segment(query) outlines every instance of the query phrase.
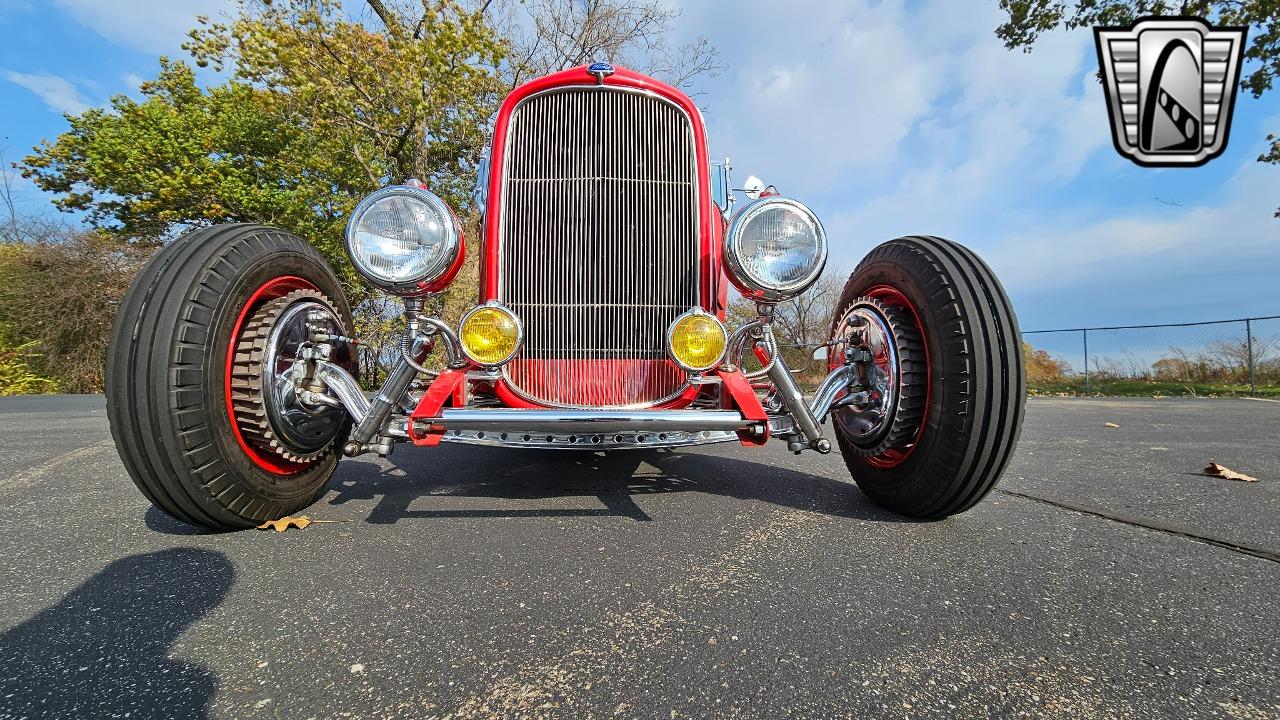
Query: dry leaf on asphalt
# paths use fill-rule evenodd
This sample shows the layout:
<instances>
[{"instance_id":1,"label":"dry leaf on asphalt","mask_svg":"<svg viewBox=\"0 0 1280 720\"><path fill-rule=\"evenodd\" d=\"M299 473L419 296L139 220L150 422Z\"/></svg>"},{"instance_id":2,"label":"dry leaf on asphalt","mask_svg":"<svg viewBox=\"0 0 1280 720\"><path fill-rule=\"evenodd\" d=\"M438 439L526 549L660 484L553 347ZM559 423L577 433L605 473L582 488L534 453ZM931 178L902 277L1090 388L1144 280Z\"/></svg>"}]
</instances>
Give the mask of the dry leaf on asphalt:
<instances>
[{"instance_id":1,"label":"dry leaf on asphalt","mask_svg":"<svg viewBox=\"0 0 1280 720\"><path fill-rule=\"evenodd\" d=\"M1109 428L1118 428L1121 427L1117 424L1111 422L1107 422L1106 421L1105 426Z\"/></svg>"},{"instance_id":2,"label":"dry leaf on asphalt","mask_svg":"<svg viewBox=\"0 0 1280 720\"><path fill-rule=\"evenodd\" d=\"M1258 479L1232 470L1214 462L1210 462L1203 472L1206 476L1219 477L1224 479L1248 482L1258 482Z\"/></svg>"},{"instance_id":3,"label":"dry leaf on asphalt","mask_svg":"<svg viewBox=\"0 0 1280 720\"><path fill-rule=\"evenodd\" d=\"M291 526L300 529L304 529L312 522L308 516L287 516L286 517L266 522L259 526L258 529L273 529L278 533L282 533Z\"/></svg>"}]
</instances>

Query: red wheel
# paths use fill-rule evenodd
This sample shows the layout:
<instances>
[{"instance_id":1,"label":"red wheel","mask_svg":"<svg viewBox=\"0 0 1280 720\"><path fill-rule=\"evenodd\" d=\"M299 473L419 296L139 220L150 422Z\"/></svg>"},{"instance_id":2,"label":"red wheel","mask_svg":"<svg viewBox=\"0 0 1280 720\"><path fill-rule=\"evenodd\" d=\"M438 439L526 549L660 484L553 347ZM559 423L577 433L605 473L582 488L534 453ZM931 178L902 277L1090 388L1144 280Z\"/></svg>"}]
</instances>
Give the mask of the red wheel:
<instances>
[{"instance_id":1,"label":"red wheel","mask_svg":"<svg viewBox=\"0 0 1280 720\"><path fill-rule=\"evenodd\" d=\"M299 404L290 371L309 343L311 325L322 325L332 334L351 335L352 318L335 275L315 250L294 235L256 225L227 225L195 231L169 244L143 269L122 302L108 352L107 373L108 413L117 446L133 481L154 505L184 522L215 529L247 527L297 511L309 505L325 490L350 425L344 410L327 406L312 407ZM355 357L344 345L330 359L355 372Z\"/></svg>"},{"instance_id":2,"label":"red wheel","mask_svg":"<svg viewBox=\"0 0 1280 720\"><path fill-rule=\"evenodd\" d=\"M847 281L832 330L836 359L850 343L870 353L861 381L867 392L860 401L832 412L839 445L856 483L875 502L905 515L940 518L972 507L994 486L1012 454L1020 431L1025 390L1025 379L1016 318L1005 293L991 271L974 253L955 243L934 237L910 237L887 242L870 252Z\"/></svg>"},{"instance_id":3,"label":"red wheel","mask_svg":"<svg viewBox=\"0 0 1280 720\"><path fill-rule=\"evenodd\" d=\"M928 356L918 315L904 295L892 286L882 285L868 289L865 294L846 304L836 321L837 337L843 332L856 339L856 345L870 353L871 361L863 366L862 385L868 389L866 402L839 408L831 414L837 430L870 466L888 469L902 463L917 445L925 427L923 413L929 399ZM838 343L831 354L832 362L841 357L848 343Z\"/></svg>"},{"instance_id":4,"label":"red wheel","mask_svg":"<svg viewBox=\"0 0 1280 720\"><path fill-rule=\"evenodd\" d=\"M230 390L237 369L236 364L237 350L242 343L252 343L256 338L256 328L248 333L246 326L252 320L257 320L263 305L287 296L290 292L302 290L317 291L312 283L296 276L281 276L270 280L251 295L239 314L233 327L232 340L228 345L226 356L224 386ZM231 423L232 432L240 446L255 464L269 472L282 475L294 474L307 466L307 462L299 462L271 453L259 443L250 444L245 438L246 432L242 427L253 424L238 421ZM229 416L235 417L234 392L224 394Z\"/></svg>"}]
</instances>

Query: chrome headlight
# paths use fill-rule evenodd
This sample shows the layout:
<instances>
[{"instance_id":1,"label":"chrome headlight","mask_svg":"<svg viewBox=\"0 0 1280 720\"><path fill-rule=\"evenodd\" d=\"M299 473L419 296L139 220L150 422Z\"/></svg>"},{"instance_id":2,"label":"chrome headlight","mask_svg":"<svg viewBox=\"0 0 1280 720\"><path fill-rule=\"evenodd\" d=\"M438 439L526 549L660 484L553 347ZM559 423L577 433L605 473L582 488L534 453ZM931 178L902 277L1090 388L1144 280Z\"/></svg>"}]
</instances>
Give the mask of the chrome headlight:
<instances>
[{"instance_id":1,"label":"chrome headlight","mask_svg":"<svg viewBox=\"0 0 1280 720\"><path fill-rule=\"evenodd\" d=\"M346 231L348 253L357 271L382 290L403 295L414 295L441 289L433 286L443 279L446 283L462 252L461 231L451 211L440 197L424 189L408 186L393 186L376 191L360 202L352 213Z\"/></svg>"},{"instance_id":2,"label":"chrome headlight","mask_svg":"<svg viewBox=\"0 0 1280 720\"><path fill-rule=\"evenodd\" d=\"M735 216L726 234L724 252L730 277L743 292L755 299L768 302L776 302L794 297L810 287L822 273L827 257L827 242L825 232L816 215L800 202L787 198L772 196L757 200L743 207Z\"/></svg>"}]
</instances>

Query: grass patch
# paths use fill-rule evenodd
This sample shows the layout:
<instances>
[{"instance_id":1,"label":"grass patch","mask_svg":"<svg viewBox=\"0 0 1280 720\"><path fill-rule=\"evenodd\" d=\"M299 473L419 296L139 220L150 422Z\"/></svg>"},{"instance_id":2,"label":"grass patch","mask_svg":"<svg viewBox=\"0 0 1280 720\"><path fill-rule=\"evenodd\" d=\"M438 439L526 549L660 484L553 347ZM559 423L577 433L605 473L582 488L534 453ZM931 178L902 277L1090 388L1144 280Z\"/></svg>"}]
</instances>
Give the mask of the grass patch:
<instances>
[{"instance_id":1,"label":"grass patch","mask_svg":"<svg viewBox=\"0 0 1280 720\"><path fill-rule=\"evenodd\" d=\"M1098 396L1155 397L1161 396L1178 397L1216 397L1251 396L1280 398L1280 386L1258 386L1256 393L1250 391L1249 385L1167 382L1132 380L1108 380L1090 381L1089 393L1085 393L1083 378L1054 381L1042 381L1029 383L1029 396Z\"/></svg>"}]
</instances>

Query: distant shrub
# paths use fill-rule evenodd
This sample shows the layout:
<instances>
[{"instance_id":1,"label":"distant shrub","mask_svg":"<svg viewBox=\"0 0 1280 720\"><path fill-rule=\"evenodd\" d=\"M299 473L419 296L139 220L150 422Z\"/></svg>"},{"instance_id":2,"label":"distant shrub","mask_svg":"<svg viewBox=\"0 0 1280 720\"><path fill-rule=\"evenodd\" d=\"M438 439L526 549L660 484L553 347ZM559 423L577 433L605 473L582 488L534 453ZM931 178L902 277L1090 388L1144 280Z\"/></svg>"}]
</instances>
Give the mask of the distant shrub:
<instances>
[{"instance_id":1,"label":"distant shrub","mask_svg":"<svg viewBox=\"0 0 1280 720\"><path fill-rule=\"evenodd\" d=\"M0 317L4 320L0 341L11 352L26 348L19 357L37 377L50 378L57 386L41 392L101 392L103 385L102 370L111 327L120 300L155 245L130 242L93 232L54 233L36 242L7 242L0 245Z\"/></svg>"},{"instance_id":2,"label":"distant shrub","mask_svg":"<svg viewBox=\"0 0 1280 720\"><path fill-rule=\"evenodd\" d=\"M1024 341L1022 347L1027 375L1027 379L1030 384L1055 382L1062 380L1071 374L1071 366L1065 361L1054 357L1046 351L1034 348L1028 343Z\"/></svg>"},{"instance_id":3,"label":"distant shrub","mask_svg":"<svg viewBox=\"0 0 1280 720\"><path fill-rule=\"evenodd\" d=\"M9 346L0 341L0 396L54 393L58 391L58 382L41 376L31 369L27 363L33 354L34 341L15 346Z\"/></svg>"}]
</instances>

